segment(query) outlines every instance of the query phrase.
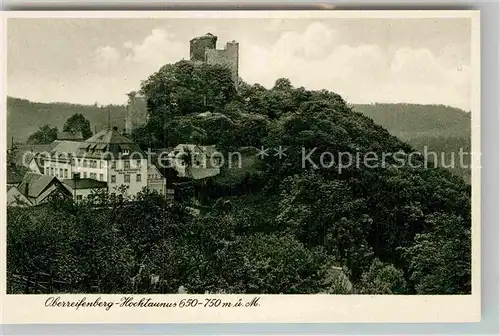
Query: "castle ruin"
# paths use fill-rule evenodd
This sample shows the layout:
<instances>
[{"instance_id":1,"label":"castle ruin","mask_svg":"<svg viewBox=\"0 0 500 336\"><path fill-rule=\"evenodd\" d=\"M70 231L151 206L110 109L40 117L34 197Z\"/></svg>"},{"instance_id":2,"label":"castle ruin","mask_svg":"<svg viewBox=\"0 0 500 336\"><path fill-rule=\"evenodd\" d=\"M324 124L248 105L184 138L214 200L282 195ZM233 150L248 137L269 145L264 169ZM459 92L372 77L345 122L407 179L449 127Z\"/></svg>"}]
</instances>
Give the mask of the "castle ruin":
<instances>
[{"instance_id":1,"label":"castle ruin","mask_svg":"<svg viewBox=\"0 0 500 336\"><path fill-rule=\"evenodd\" d=\"M209 64L217 64L227 66L230 70L233 81L236 86L238 82L239 54L239 44L235 41L227 42L224 49L216 49L217 37L210 33L207 33L206 35L194 38L190 42L190 60L196 62L203 62Z\"/></svg>"},{"instance_id":2,"label":"castle ruin","mask_svg":"<svg viewBox=\"0 0 500 336\"><path fill-rule=\"evenodd\" d=\"M190 40L190 60L193 62L200 62L210 64L217 64L227 66L231 72L231 78L237 87L239 75L238 71L239 65L239 44L235 41L227 42L224 49L216 49L217 37L208 32L206 35L194 38ZM125 122L125 132L130 135L136 129L146 124L147 120L147 110L145 98L136 92L132 92L128 94L129 98L126 109Z\"/></svg>"}]
</instances>

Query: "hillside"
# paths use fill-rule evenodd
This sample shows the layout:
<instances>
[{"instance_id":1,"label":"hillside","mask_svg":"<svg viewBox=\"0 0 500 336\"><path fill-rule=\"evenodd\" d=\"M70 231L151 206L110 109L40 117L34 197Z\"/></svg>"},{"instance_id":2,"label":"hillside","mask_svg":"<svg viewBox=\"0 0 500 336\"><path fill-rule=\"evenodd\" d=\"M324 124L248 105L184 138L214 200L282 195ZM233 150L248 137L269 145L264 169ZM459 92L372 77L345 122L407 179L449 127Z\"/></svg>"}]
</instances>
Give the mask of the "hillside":
<instances>
[{"instance_id":1,"label":"hillside","mask_svg":"<svg viewBox=\"0 0 500 336\"><path fill-rule=\"evenodd\" d=\"M90 121L92 132L98 131L107 126L108 120L108 107L110 110L110 121L111 125L116 126L120 129L124 129L125 107L114 105L103 107L66 103L46 103L32 102L28 100L15 98L11 97L7 97L7 137L9 144L13 136L16 142L25 142L27 138L41 127L47 124L53 127L55 126L61 131L65 121L70 117L76 113L81 114Z\"/></svg>"},{"instance_id":2,"label":"hillside","mask_svg":"<svg viewBox=\"0 0 500 336\"><path fill-rule=\"evenodd\" d=\"M471 125L470 114L462 110L448 106L440 105L396 104L361 104L353 105L353 109L371 118L378 124L384 127L392 134L412 145L416 149L423 152L427 146L427 153L434 152L440 157L438 165L455 166L451 168L454 173L463 177L466 181L470 182L470 170L465 167L459 167L459 152L461 148L465 152L471 152ZM466 165L470 165L470 158L467 154L463 159Z\"/></svg>"},{"instance_id":3,"label":"hillside","mask_svg":"<svg viewBox=\"0 0 500 336\"><path fill-rule=\"evenodd\" d=\"M353 104L353 109L366 115L385 128L394 135L399 137L404 140L409 140L426 136L470 137L470 114L460 109L442 105L398 104L377 104Z\"/></svg>"}]
</instances>

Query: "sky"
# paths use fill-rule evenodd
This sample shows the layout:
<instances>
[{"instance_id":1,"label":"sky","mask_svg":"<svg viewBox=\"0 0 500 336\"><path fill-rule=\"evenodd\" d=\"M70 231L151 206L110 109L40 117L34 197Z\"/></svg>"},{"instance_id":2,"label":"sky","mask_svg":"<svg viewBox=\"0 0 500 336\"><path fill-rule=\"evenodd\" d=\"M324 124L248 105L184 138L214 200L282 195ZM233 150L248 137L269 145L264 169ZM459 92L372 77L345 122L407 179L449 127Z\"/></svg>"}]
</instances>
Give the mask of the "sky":
<instances>
[{"instance_id":1,"label":"sky","mask_svg":"<svg viewBox=\"0 0 500 336\"><path fill-rule=\"evenodd\" d=\"M65 102L89 104L126 104L126 93L140 88L140 82L166 64L189 58L189 40L210 32L218 37L217 48L223 48L227 41L236 40L240 47L240 77L249 84L258 83L270 88L279 77L289 78L295 87L303 86L309 89L328 89L341 95L350 103L390 103L401 102L427 104L443 104L469 111L471 90L471 27L469 19L446 18L442 19L256 19L58 19L28 19L12 18L8 20L7 45L7 92L9 96L44 102Z\"/></svg>"}]
</instances>

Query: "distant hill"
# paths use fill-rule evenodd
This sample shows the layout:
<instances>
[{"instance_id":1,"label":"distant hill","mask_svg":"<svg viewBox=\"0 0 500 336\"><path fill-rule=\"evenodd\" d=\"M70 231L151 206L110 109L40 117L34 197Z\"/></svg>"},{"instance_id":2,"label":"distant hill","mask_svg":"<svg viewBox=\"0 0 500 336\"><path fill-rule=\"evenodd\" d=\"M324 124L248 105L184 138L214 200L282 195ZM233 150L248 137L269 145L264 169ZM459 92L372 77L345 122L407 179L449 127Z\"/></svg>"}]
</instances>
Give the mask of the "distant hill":
<instances>
[{"instance_id":1,"label":"distant hill","mask_svg":"<svg viewBox=\"0 0 500 336\"><path fill-rule=\"evenodd\" d=\"M53 127L57 126L58 130L62 131L65 121L75 113L80 113L91 122L91 132L99 131L108 126L108 107L110 111L110 124L124 130L125 106L113 105L102 107L91 105L85 105L66 103L44 103L34 102L24 99L7 97L7 137L9 145L13 136L15 142L23 142L27 140L29 136L35 132L42 126L47 124Z\"/></svg>"},{"instance_id":2,"label":"distant hill","mask_svg":"<svg viewBox=\"0 0 500 336\"><path fill-rule=\"evenodd\" d=\"M471 152L471 123L470 114L462 110L448 106L440 105L396 104L380 104L358 104L352 105L353 109L371 118L378 124L386 128L389 132L410 144L417 150L422 151L427 145L427 152L437 152L440 158L443 154L445 159L438 159L446 165L451 165L454 159L455 167L451 169L454 173L462 176L466 181L470 181L470 170L459 167L459 151L461 147L464 152ZM470 165L470 156L464 156L464 163Z\"/></svg>"},{"instance_id":3,"label":"distant hill","mask_svg":"<svg viewBox=\"0 0 500 336\"><path fill-rule=\"evenodd\" d=\"M470 137L470 114L460 109L442 105L430 105L408 104L399 103L397 104L356 104L352 105L353 109L366 115L385 128L394 135L406 140L427 136Z\"/></svg>"}]
</instances>

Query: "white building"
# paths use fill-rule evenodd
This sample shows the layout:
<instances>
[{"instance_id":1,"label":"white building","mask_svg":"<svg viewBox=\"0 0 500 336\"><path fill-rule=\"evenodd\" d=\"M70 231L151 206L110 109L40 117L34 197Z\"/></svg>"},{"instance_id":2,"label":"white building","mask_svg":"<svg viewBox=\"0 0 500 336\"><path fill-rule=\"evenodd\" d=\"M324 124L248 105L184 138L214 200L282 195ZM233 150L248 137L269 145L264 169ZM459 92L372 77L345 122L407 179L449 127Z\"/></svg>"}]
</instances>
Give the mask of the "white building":
<instances>
[{"instance_id":1,"label":"white building","mask_svg":"<svg viewBox=\"0 0 500 336\"><path fill-rule=\"evenodd\" d=\"M107 190L108 188L107 183L103 181L99 181L92 179L86 178L88 179L74 179L62 180L63 185L64 185L77 201L81 201L91 195L95 191L103 190L103 189Z\"/></svg>"},{"instance_id":2,"label":"white building","mask_svg":"<svg viewBox=\"0 0 500 336\"><path fill-rule=\"evenodd\" d=\"M157 167L152 164L148 164L148 189L150 190L154 190L163 195L168 193L167 191L166 180L162 175L158 169Z\"/></svg>"},{"instance_id":3,"label":"white building","mask_svg":"<svg viewBox=\"0 0 500 336\"><path fill-rule=\"evenodd\" d=\"M143 188L148 187L148 158L136 143L121 134L115 128L111 130L104 130L100 132L83 142L63 141L53 147L49 157L44 160L45 165L44 170L45 174L57 177L62 180L72 180L77 173L82 181L89 179L106 183L108 190L112 193L117 193L119 188L125 186L127 195L133 196L140 192ZM158 180L165 180L161 175L155 177L154 186L158 185ZM91 192L87 190L78 194ZM99 190L103 185L99 184Z\"/></svg>"},{"instance_id":4,"label":"white building","mask_svg":"<svg viewBox=\"0 0 500 336\"><path fill-rule=\"evenodd\" d=\"M180 177L187 177L195 179L201 179L218 175L220 170L222 155L216 150L215 146L202 146L190 144L178 144L168 155L169 163L171 168L175 169Z\"/></svg>"}]
</instances>

